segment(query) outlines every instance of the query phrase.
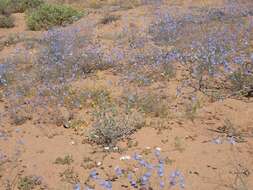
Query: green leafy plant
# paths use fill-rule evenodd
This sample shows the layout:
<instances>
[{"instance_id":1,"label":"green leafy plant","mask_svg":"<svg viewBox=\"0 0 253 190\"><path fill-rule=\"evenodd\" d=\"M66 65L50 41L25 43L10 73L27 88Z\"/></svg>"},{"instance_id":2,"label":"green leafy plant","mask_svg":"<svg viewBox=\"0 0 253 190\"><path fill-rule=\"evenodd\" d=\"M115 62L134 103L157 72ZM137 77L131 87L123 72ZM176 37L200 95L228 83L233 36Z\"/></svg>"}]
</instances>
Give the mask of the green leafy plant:
<instances>
[{"instance_id":1,"label":"green leafy plant","mask_svg":"<svg viewBox=\"0 0 253 190\"><path fill-rule=\"evenodd\" d=\"M27 10L36 8L45 2L42 0L9 0L9 4L8 6L12 13L13 12L25 12Z\"/></svg>"},{"instance_id":2,"label":"green leafy plant","mask_svg":"<svg viewBox=\"0 0 253 190\"><path fill-rule=\"evenodd\" d=\"M186 108L185 113L186 118L192 120L190 121L194 121L194 118L195 120L197 114L197 110L201 107L200 101L195 97L193 98L192 96L192 101L186 104Z\"/></svg>"},{"instance_id":3,"label":"green leafy plant","mask_svg":"<svg viewBox=\"0 0 253 190\"><path fill-rule=\"evenodd\" d=\"M184 145L181 138L177 136L176 136L174 140L175 140L174 146L176 147L174 148L180 152L183 152L185 149Z\"/></svg>"},{"instance_id":4,"label":"green leafy plant","mask_svg":"<svg viewBox=\"0 0 253 190\"><path fill-rule=\"evenodd\" d=\"M7 8L9 4L9 0L0 0L0 14L5 15L9 15L9 12Z\"/></svg>"},{"instance_id":5,"label":"green leafy plant","mask_svg":"<svg viewBox=\"0 0 253 190\"><path fill-rule=\"evenodd\" d=\"M25 11L30 9L34 9L43 4L45 2L42 0L0 0L0 14L7 14L21 12L25 12Z\"/></svg>"},{"instance_id":6,"label":"green leafy plant","mask_svg":"<svg viewBox=\"0 0 253 190\"><path fill-rule=\"evenodd\" d=\"M60 157L56 158L55 162L53 163L58 164L65 165L69 165L74 161L71 155L67 155L62 158Z\"/></svg>"},{"instance_id":7,"label":"green leafy plant","mask_svg":"<svg viewBox=\"0 0 253 190\"><path fill-rule=\"evenodd\" d=\"M79 178L77 174L75 173L73 168L68 168L61 173L60 174L61 180L71 184L75 184L79 182Z\"/></svg>"},{"instance_id":8,"label":"green leafy plant","mask_svg":"<svg viewBox=\"0 0 253 190\"><path fill-rule=\"evenodd\" d=\"M140 115L132 113L127 114L123 112L124 113L120 113L119 109L118 111L115 106L107 105L109 106L107 106L103 108L100 107L95 113L95 121L93 125L93 128L90 133L89 137L88 137L91 142L94 142L101 145L112 145L116 144L117 141L131 134L136 130L144 126L144 121Z\"/></svg>"},{"instance_id":9,"label":"green leafy plant","mask_svg":"<svg viewBox=\"0 0 253 190\"><path fill-rule=\"evenodd\" d=\"M43 4L36 9L30 12L27 12L27 24L29 29L34 30L39 30L52 28L54 26L64 26L64 25L73 23L74 21L79 19L82 15L82 13L70 7L71 6L52 4Z\"/></svg>"},{"instance_id":10,"label":"green leafy plant","mask_svg":"<svg viewBox=\"0 0 253 190\"><path fill-rule=\"evenodd\" d=\"M35 176L27 176L20 178L18 182L17 187L20 190L31 190L35 188L37 186L41 185L41 179L39 177Z\"/></svg>"},{"instance_id":11,"label":"green leafy plant","mask_svg":"<svg viewBox=\"0 0 253 190\"><path fill-rule=\"evenodd\" d=\"M138 110L140 112L156 117L167 117L169 114L168 108L167 101L158 95L154 94L146 94L138 96L139 95L131 94L124 94L122 98L126 105L126 109L129 110L133 109L134 108Z\"/></svg>"},{"instance_id":12,"label":"green leafy plant","mask_svg":"<svg viewBox=\"0 0 253 190\"><path fill-rule=\"evenodd\" d=\"M89 2L87 6L87 7L95 9L98 9L102 7L102 2L99 0L93 0L89 1Z\"/></svg>"},{"instance_id":13,"label":"green leafy plant","mask_svg":"<svg viewBox=\"0 0 253 190\"><path fill-rule=\"evenodd\" d=\"M252 71L244 71L246 70L239 68L241 69L239 69L231 74L229 77L231 85L232 92L238 95L246 96L251 97L253 96L253 76Z\"/></svg>"}]
</instances>

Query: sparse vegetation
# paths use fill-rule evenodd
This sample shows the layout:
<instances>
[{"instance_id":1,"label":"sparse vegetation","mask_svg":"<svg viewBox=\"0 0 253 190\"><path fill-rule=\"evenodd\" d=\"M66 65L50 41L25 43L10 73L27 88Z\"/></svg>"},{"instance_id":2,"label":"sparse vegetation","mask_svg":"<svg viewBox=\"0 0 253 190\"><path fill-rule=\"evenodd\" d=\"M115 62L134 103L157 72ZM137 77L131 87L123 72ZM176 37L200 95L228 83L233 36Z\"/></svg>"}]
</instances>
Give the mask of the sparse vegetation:
<instances>
[{"instance_id":1,"label":"sparse vegetation","mask_svg":"<svg viewBox=\"0 0 253 190\"><path fill-rule=\"evenodd\" d=\"M75 184L79 182L79 178L77 174L75 172L73 168L68 168L61 173L60 174L61 180L68 183L73 184Z\"/></svg>"},{"instance_id":2,"label":"sparse vegetation","mask_svg":"<svg viewBox=\"0 0 253 190\"><path fill-rule=\"evenodd\" d=\"M13 17L4 15L0 15L0 28L10 28L14 27L14 21Z\"/></svg>"},{"instance_id":3,"label":"sparse vegetation","mask_svg":"<svg viewBox=\"0 0 253 190\"><path fill-rule=\"evenodd\" d=\"M131 9L144 5L157 4L161 3L161 0L130 0L126 1L122 0L88 0L84 5L89 8L96 9L100 9L106 7L114 7L118 9L116 10L126 10Z\"/></svg>"},{"instance_id":4,"label":"sparse vegetation","mask_svg":"<svg viewBox=\"0 0 253 190\"><path fill-rule=\"evenodd\" d=\"M120 19L120 16L112 15L107 15L103 18L102 18L100 22L102 23L100 24L109 24L116 21Z\"/></svg>"},{"instance_id":5,"label":"sparse vegetation","mask_svg":"<svg viewBox=\"0 0 253 190\"><path fill-rule=\"evenodd\" d=\"M162 98L158 96L153 95L145 95L144 97L140 98L137 102L137 106L140 111L146 113L146 114L150 114L156 117L165 117L168 115L168 111L167 102L166 100L162 100Z\"/></svg>"},{"instance_id":6,"label":"sparse vegetation","mask_svg":"<svg viewBox=\"0 0 253 190\"><path fill-rule=\"evenodd\" d=\"M55 162L53 163L63 165L69 165L74 161L71 155L67 155L62 158L60 157L56 158Z\"/></svg>"},{"instance_id":7,"label":"sparse vegetation","mask_svg":"<svg viewBox=\"0 0 253 190\"><path fill-rule=\"evenodd\" d=\"M55 189L93 190L102 188L107 190L118 189L159 190L166 189L251 189L250 173L252 169L251 158L252 131L253 65L253 21L253 2L247 0L239 1L231 0L223 1L201 0L187 1L135 0L0 0L0 185L0 189L12 190ZM36 171L41 177L29 176L31 171Z\"/></svg>"},{"instance_id":8,"label":"sparse vegetation","mask_svg":"<svg viewBox=\"0 0 253 190\"><path fill-rule=\"evenodd\" d=\"M126 107L127 112L128 111L132 111L130 110L135 109L139 111L140 112L156 117L167 117L169 113L168 107L168 103L166 99L159 96L160 95L152 94L145 94L140 96L136 94L127 93L123 95L122 100Z\"/></svg>"},{"instance_id":9,"label":"sparse vegetation","mask_svg":"<svg viewBox=\"0 0 253 190\"><path fill-rule=\"evenodd\" d=\"M181 138L179 137L175 137L174 141L176 142L174 142L175 150L176 150L180 152L183 152L185 149L184 145Z\"/></svg>"},{"instance_id":10,"label":"sparse vegetation","mask_svg":"<svg viewBox=\"0 0 253 190\"><path fill-rule=\"evenodd\" d=\"M102 2L99 0L90 0L88 4L88 6L89 8L98 9L102 7Z\"/></svg>"},{"instance_id":11,"label":"sparse vegetation","mask_svg":"<svg viewBox=\"0 0 253 190\"><path fill-rule=\"evenodd\" d=\"M41 185L41 183L42 183L40 178L36 176L26 176L21 178L20 178L18 182L17 188L20 190L31 190L35 188L37 186Z\"/></svg>"},{"instance_id":12,"label":"sparse vegetation","mask_svg":"<svg viewBox=\"0 0 253 190\"><path fill-rule=\"evenodd\" d=\"M253 95L253 74L251 70L248 70L244 68L240 68L234 72L229 76L231 83L231 88L234 94L241 96L252 97Z\"/></svg>"},{"instance_id":13,"label":"sparse vegetation","mask_svg":"<svg viewBox=\"0 0 253 190\"><path fill-rule=\"evenodd\" d=\"M84 157L83 162L81 165L81 167L83 167L85 169L91 169L96 167L97 165L95 162L95 161L88 157Z\"/></svg>"},{"instance_id":14,"label":"sparse vegetation","mask_svg":"<svg viewBox=\"0 0 253 190\"><path fill-rule=\"evenodd\" d=\"M191 100L191 102L187 103L186 104L185 117L191 120L192 121L194 121L195 117L196 117L197 111L200 107L200 103L198 99L195 98L197 97L192 97Z\"/></svg>"}]
</instances>

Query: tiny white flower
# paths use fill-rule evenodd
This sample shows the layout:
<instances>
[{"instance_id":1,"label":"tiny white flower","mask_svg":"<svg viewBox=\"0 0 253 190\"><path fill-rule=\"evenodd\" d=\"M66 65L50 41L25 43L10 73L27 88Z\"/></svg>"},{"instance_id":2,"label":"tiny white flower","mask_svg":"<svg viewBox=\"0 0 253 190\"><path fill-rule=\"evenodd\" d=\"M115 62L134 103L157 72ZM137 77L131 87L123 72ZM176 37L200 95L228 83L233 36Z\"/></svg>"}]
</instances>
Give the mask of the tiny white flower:
<instances>
[{"instance_id":1,"label":"tiny white flower","mask_svg":"<svg viewBox=\"0 0 253 190\"><path fill-rule=\"evenodd\" d=\"M127 155L125 156L120 157L120 160L130 160L131 158L131 157Z\"/></svg>"},{"instance_id":2,"label":"tiny white flower","mask_svg":"<svg viewBox=\"0 0 253 190\"><path fill-rule=\"evenodd\" d=\"M113 150L118 150L119 148L118 147L114 147Z\"/></svg>"},{"instance_id":3,"label":"tiny white flower","mask_svg":"<svg viewBox=\"0 0 253 190\"><path fill-rule=\"evenodd\" d=\"M101 166L102 164L102 162L97 162L97 166Z\"/></svg>"},{"instance_id":4,"label":"tiny white flower","mask_svg":"<svg viewBox=\"0 0 253 190\"><path fill-rule=\"evenodd\" d=\"M104 147L105 150L109 150L111 148L109 147Z\"/></svg>"}]
</instances>

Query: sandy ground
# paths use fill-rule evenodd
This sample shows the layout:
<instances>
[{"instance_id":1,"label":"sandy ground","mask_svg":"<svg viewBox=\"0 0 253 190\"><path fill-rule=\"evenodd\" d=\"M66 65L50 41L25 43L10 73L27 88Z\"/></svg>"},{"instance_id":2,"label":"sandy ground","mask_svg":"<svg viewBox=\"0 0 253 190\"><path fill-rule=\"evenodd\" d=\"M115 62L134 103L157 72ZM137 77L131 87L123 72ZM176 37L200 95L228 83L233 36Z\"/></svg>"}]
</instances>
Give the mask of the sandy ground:
<instances>
[{"instance_id":1,"label":"sandy ground","mask_svg":"<svg viewBox=\"0 0 253 190\"><path fill-rule=\"evenodd\" d=\"M0 131L0 156L1 160L0 167L0 189L7 190L17 189L18 180L22 176L36 175L41 177L42 184L37 189L67 190L72 189L76 178L71 176L69 181L60 175L69 168L73 169L72 175L76 175L82 184L86 181L92 168L97 168L101 176L112 177L114 167L118 166L126 168L134 164L130 160L120 160L121 156L132 155L136 152L142 154L145 159L156 162L152 151L160 146L163 157L167 159L166 168L167 173L177 169L181 171L185 178L185 190L248 190L253 189L253 118L253 103L232 99L216 102L205 102L205 106L199 109L193 122L183 117L181 112L174 109L173 117L163 123L162 131L155 128L151 117L149 125L139 130L127 139L118 143L117 148L122 151L108 151L96 145L85 142L83 136L74 130L52 125L35 125L29 121L20 126L14 126L7 123ZM109 71L97 73L96 77L84 79L75 84L79 87L93 85L94 81L98 85L108 85L108 81L114 81L108 87L116 98L124 88L118 84L120 77ZM138 27L145 27L151 18L150 7L139 7L135 9L114 12ZM97 25L96 32L97 37L105 47L111 48L110 37L123 25L123 21L118 21L106 26ZM26 28L23 14L14 14L16 27L9 29L0 29L0 36L5 37L11 34L20 34L40 36L40 32L29 32ZM227 119L233 123L235 130L247 135L243 136L243 142L238 141L233 146L228 140L225 133L220 133L217 129L225 126ZM165 91L168 95L174 94L177 81L176 79L167 83L157 83L152 86L141 89L146 92ZM220 6L221 1L205 1L193 0L191 1L168 1L168 3L182 3L184 7L193 6L198 6L202 3ZM126 177L114 181L114 189L131 189ZM13 52L17 47L22 46L22 42L5 47L0 53L1 59ZM73 162L68 165L54 164L56 158L72 155ZM87 17L80 20L73 25L85 26L86 19L92 18L96 21L101 17L101 13L93 13ZM88 167L85 158L90 158L91 168ZM0 109L3 110L4 102L0 102ZM81 115L85 118L86 111L81 111ZM179 186L175 186L168 189L179 189ZM172 106L178 102L170 102ZM96 186L95 190L101 188ZM158 186L153 189L158 190Z\"/></svg>"}]
</instances>

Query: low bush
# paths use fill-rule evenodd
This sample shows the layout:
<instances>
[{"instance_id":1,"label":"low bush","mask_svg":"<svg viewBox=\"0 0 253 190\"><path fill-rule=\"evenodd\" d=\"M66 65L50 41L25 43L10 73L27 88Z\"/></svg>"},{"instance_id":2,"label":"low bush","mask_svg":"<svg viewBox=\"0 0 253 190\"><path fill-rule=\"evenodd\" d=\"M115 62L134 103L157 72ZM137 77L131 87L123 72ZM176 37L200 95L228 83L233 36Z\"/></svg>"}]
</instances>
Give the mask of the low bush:
<instances>
[{"instance_id":1,"label":"low bush","mask_svg":"<svg viewBox=\"0 0 253 190\"><path fill-rule=\"evenodd\" d=\"M42 184L40 177L34 176L26 176L21 178L20 178L18 182L17 187L20 190L29 190L33 189L37 187Z\"/></svg>"},{"instance_id":2,"label":"low bush","mask_svg":"<svg viewBox=\"0 0 253 190\"><path fill-rule=\"evenodd\" d=\"M9 8L11 11L12 12L25 12L27 10L36 8L45 2L42 0L9 0Z\"/></svg>"},{"instance_id":3,"label":"low bush","mask_svg":"<svg viewBox=\"0 0 253 190\"><path fill-rule=\"evenodd\" d=\"M36 8L45 2L42 0L0 0L0 13L3 14L7 14L21 12L25 12L27 10Z\"/></svg>"},{"instance_id":4,"label":"low bush","mask_svg":"<svg viewBox=\"0 0 253 190\"><path fill-rule=\"evenodd\" d=\"M229 77L231 84L231 88L234 94L239 95L245 96L248 97L252 97L253 95L253 76L252 71L248 71L244 69L239 69L235 71L229 76Z\"/></svg>"},{"instance_id":5,"label":"low bush","mask_svg":"<svg viewBox=\"0 0 253 190\"><path fill-rule=\"evenodd\" d=\"M71 155L67 155L62 158L60 157L57 157L54 163L57 164L65 165L69 165L74 161Z\"/></svg>"},{"instance_id":6,"label":"low bush","mask_svg":"<svg viewBox=\"0 0 253 190\"><path fill-rule=\"evenodd\" d=\"M34 30L39 30L52 28L54 26L64 26L64 25L73 23L74 21L79 19L82 15L80 12L70 7L65 5L47 4L43 4L36 9L30 12L27 12L27 24L29 29Z\"/></svg>"},{"instance_id":7,"label":"low bush","mask_svg":"<svg viewBox=\"0 0 253 190\"><path fill-rule=\"evenodd\" d=\"M4 15L8 15L9 13L8 9L7 9L9 2L9 0L0 0L0 14Z\"/></svg>"},{"instance_id":8,"label":"low bush","mask_svg":"<svg viewBox=\"0 0 253 190\"><path fill-rule=\"evenodd\" d=\"M114 15L105 15L105 17L101 19L100 23L103 24L109 24L116 21L120 19L120 16Z\"/></svg>"},{"instance_id":9,"label":"low bush","mask_svg":"<svg viewBox=\"0 0 253 190\"><path fill-rule=\"evenodd\" d=\"M141 115L130 113L132 114L121 113L113 106L108 106L110 107L103 108L98 110L95 114L95 121L93 125L93 128L88 139L92 142L102 145L115 145L117 142L119 140L130 135L131 134L136 130L143 127L145 123Z\"/></svg>"},{"instance_id":10,"label":"low bush","mask_svg":"<svg viewBox=\"0 0 253 190\"><path fill-rule=\"evenodd\" d=\"M150 116L163 118L168 116L169 114L168 104L167 99L158 95L154 94L146 94L140 95L128 93L124 93L122 97L122 103L124 103L126 107L126 110L129 111L133 109L136 109L138 112L150 115Z\"/></svg>"},{"instance_id":11,"label":"low bush","mask_svg":"<svg viewBox=\"0 0 253 190\"><path fill-rule=\"evenodd\" d=\"M87 6L87 7L95 9L98 9L102 7L102 2L97 0L91 0L91 2L90 0Z\"/></svg>"},{"instance_id":12,"label":"low bush","mask_svg":"<svg viewBox=\"0 0 253 190\"><path fill-rule=\"evenodd\" d=\"M10 28L14 27L14 21L13 17L4 15L0 15L0 28Z\"/></svg>"}]
</instances>

